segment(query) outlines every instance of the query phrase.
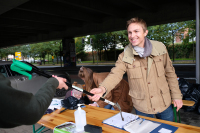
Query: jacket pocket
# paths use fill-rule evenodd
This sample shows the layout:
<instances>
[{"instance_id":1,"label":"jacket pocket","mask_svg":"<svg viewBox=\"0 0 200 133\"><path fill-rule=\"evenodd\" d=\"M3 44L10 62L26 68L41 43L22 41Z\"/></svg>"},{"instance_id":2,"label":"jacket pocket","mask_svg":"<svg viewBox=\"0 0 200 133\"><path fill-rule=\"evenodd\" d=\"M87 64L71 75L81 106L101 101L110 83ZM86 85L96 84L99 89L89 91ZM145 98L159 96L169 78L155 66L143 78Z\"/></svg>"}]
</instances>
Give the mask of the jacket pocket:
<instances>
[{"instance_id":1,"label":"jacket pocket","mask_svg":"<svg viewBox=\"0 0 200 133\"><path fill-rule=\"evenodd\" d=\"M153 58L155 59L154 60L157 72L158 76L159 77L165 74L164 66L163 61L163 57L161 56L157 56Z\"/></svg>"},{"instance_id":2,"label":"jacket pocket","mask_svg":"<svg viewBox=\"0 0 200 133\"><path fill-rule=\"evenodd\" d=\"M138 100L145 99L145 95L144 92L140 91L137 91L133 89L129 91L129 95L133 98L137 100L138 98Z\"/></svg>"},{"instance_id":3,"label":"jacket pocket","mask_svg":"<svg viewBox=\"0 0 200 133\"><path fill-rule=\"evenodd\" d=\"M133 91L129 91L129 95L132 97L132 101L135 108L140 111L148 112L147 100L146 102L145 97L145 96L144 92L140 91L131 90Z\"/></svg>"},{"instance_id":4,"label":"jacket pocket","mask_svg":"<svg viewBox=\"0 0 200 133\"><path fill-rule=\"evenodd\" d=\"M165 88L167 89L161 89L160 92L161 90L161 95L163 99L163 101L165 105L165 106L169 105L169 104L171 101L171 97L169 89Z\"/></svg>"},{"instance_id":5,"label":"jacket pocket","mask_svg":"<svg viewBox=\"0 0 200 133\"><path fill-rule=\"evenodd\" d=\"M143 88L145 87L140 85L142 85L143 78L142 80L142 75L141 66L139 61L135 61L134 63L133 61L133 64L128 66L127 75L128 73L129 80L129 84L130 88L129 93L130 96L136 99L144 99L144 93L142 92L142 88Z\"/></svg>"},{"instance_id":6,"label":"jacket pocket","mask_svg":"<svg viewBox=\"0 0 200 133\"><path fill-rule=\"evenodd\" d=\"M131 65L128 65L128 74L130 78L142 78L142 74L141 70L140 63L141 62L137 61L135 62Z\"/></svg>"}]
</instances>

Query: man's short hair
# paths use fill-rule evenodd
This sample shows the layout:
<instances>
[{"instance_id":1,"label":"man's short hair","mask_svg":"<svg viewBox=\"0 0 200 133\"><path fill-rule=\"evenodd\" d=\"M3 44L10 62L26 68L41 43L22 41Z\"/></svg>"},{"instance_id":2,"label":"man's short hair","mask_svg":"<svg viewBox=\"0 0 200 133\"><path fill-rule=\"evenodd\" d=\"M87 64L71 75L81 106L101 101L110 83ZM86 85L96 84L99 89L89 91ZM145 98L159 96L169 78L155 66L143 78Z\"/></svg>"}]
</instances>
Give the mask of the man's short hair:
<instances>
[{"instance_id":1,"label":"man's short hair","mask_svg":"<svg viewBox=\"0 0 200 133\"><path fill-rule=\"evenodd\" d=\"M142 19L137 17L133 18L132 17L129 21L128 19L126 27L128 30L128 26L132 23L137 23L141 24L142 27L145 33L146 29L147 31L147 26L146 22Z\"/></svg>"}]
</instances>

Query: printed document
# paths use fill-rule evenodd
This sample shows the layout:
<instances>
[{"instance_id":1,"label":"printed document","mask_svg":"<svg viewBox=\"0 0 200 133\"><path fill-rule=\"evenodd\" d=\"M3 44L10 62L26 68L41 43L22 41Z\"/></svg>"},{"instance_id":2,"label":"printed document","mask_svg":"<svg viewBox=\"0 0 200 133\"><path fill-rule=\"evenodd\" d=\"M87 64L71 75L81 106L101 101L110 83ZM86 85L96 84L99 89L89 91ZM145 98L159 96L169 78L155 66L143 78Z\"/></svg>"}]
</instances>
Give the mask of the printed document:
<instances>
[{"instance_id":1,"label":"printed document","mask_svg":"<svg viewBox=\"0 0 200 133\"><path fill-rule=\"evenodd\" d=\"M136 120L131 122L124 126L124 129L129 132L132 133L149 133L162 124L155 123L151 121L147 120L144 120L140 118Z\"/></svg>"}]
</instances>

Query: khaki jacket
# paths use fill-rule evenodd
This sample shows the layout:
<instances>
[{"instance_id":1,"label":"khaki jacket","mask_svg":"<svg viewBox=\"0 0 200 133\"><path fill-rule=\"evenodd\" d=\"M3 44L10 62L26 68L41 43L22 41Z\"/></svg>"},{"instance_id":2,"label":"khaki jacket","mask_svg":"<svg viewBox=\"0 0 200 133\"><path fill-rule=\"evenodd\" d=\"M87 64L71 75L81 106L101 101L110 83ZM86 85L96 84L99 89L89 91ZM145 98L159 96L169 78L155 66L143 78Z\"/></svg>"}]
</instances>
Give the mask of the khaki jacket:
<instances>
[{"instance_id":1,"label":"khaki jacket","mask_svg":"<svg viewBox=\"0 0 200 133\"><path fill-rule=\"evenodd\" d=\"M109 92L105 98L106 99L115 103L117 102L120 106L122 111L130 113L132 111L133 107L133 105L131 97L128 93L129 93L129 87L128 82L123 79L114 87L114 89ZM94 85L93 87L99 87L99 84L103 82L103 81L107 76L110 73L108 72L105 72L101 73L93 73L93 77ZM108 104L104 102L99 100L98 102L97 102L100 107L104 108L105 104L106 105ZM114 109L119 111L119 109L118 108L114 106ZM90 91L89 89L88 91Z\"/></svg>"},{"instance_id":2,"label":"khaki jacket","mask_svg":"<svg viewBox=\"0 0 200 133\"><path fill-rule=\"evenodd\" d=\"M152 45L152 51L150 56L146 58L142 58L138 56L138 55L133 48L131 44L125 47L124 51L119 56L114 68L113 67L110 73L102 83L101 86L105 87L107 91L106 94L110 92L114 86L119 83L122 78L124 73L126 72L128 77L129 87L130 87L129 94L132 97L133 105L138 111L149 114L155 114L160 113L167 109L171 103L173 99L182 99L182 95L178 83L177 76L167 51L163 43L156 41L151 41Z\"/></svg>"}]
</instances>

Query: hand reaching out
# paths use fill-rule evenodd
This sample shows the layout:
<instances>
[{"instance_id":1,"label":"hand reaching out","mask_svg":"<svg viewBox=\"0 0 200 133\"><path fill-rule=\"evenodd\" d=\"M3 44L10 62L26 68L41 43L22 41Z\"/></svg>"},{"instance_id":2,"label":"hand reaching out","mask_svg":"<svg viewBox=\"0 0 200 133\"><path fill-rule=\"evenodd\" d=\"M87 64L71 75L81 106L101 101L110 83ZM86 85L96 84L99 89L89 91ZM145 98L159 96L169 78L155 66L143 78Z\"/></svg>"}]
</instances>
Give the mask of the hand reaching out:
<instances>
[{"instance_id":1,"label":"hand reaching out","mask_svg":"<svg viewBox=\"0 0 200 133\"><path fill-rule=\"evenodd\" d=\"M106 91L107 90L103 87L98 87L100 88L95 88L90 91L90 93L93 93L95 95L93 96L88 96L90 100L94 101L98 101L99 100L102 95L103 97L103 95Z\"/></svg>"}]
</instances>

